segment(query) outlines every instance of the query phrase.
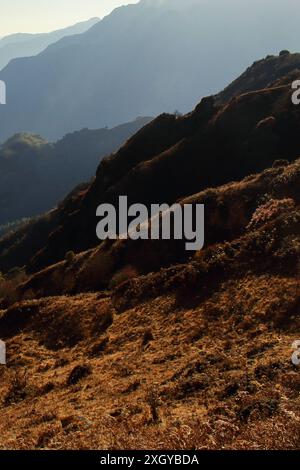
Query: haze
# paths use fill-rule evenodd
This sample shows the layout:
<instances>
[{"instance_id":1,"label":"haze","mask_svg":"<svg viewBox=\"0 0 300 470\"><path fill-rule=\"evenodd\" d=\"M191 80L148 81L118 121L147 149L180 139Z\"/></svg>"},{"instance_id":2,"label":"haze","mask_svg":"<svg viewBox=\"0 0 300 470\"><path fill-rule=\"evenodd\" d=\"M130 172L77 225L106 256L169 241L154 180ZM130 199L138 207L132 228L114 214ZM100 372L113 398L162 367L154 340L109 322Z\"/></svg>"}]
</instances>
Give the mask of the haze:
<instances>
[{"instance_id":1,"label":"haze","mask_svg":"<svg viewBox=\"0 0 300 470\"><path fill-rule=\"evenodd\" d=\"M110 13L114 8L131 3L137 3L139 0L50 0L25 0L1 0L0 31L0 37L10 34L20 32L32 33L43 32L47 32L65 27L78 22L86 20L93 17L102 17Z\"/></svg>"}]
</instances>

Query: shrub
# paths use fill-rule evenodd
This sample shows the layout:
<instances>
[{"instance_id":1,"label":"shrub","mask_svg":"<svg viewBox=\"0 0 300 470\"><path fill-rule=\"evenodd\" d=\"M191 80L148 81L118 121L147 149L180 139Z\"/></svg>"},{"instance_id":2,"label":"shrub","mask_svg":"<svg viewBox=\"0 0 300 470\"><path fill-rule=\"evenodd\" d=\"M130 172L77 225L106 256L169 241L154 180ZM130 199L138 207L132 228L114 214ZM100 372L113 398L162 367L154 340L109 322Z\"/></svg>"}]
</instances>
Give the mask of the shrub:
<instances>
[{"instance_id":1,"label":"shrub","mask_svg":"<svg viewBox=\"0 0 300 470\"><path fill-rule=\"evenodd\" d=\"M266 203L258 207L254 213L252 217L250 222L247 227L249 229L255 229L263 225L268 222L268 221L277 217L283 213L294 208L295 204L294 200L290 198L280 200L276 200L272 199Z\"/></svg>"},{"instance_id":2,"label":"shrub","mask_svg":"<svg viewBox=\"0 0 300 470\"><path fill-rule=\"evenodd\" d=\"M289 161L285 159L278 159L274 161L272 167L275 168L279 168L284 167L289 165Z\"/></svg>"},{"instance_id":3,"label":"shrub","mask_svg":"<svg viewBox=\"0 0 300 470\"><path fill-rule=\"evenodd\" d=\"M144 332L142 340L142 347L144 347L148 345L148 343L154 340L153 334L151 329L149 328L147 328Z\"/></svg>"},{"instance_id":4,"label":"shrub","mask_svg":"<svg viewBox=\"0 0 300 470\"><path fill-rule=\"evenodd\" d=\"M160 403L157 391L151 388L152 389L149 388L146 393L146 401L150 409L151 417L153 422L156 423L160 422L160 420L158 408Z\"/></svg>"},{"instance_id":5,"label":"shrub","mask_svg":"<svg viewBox=\"0 0 300 470\"><path fill-rule=\"evenodd\" d=\"M281 52L280 50L279 56L282 56L280 57L290 55L290 51L286 50L282 50Z\"/></svg>"},{"instance_id":6,"label":"shrub","mask_svg":"<svg viewBox=\"0 0 300 470\"><path fill-rule=\"evenodd\" d=\"M174 115L177 119L178 118L182 117L182 113L177 110L174 111Z\"/></svg>"},{"instance_id":7,"label":"shrub","mask_svg":"<svg viewBox=\"0 0 300 470\"><path fill-rule=\"evenodd\" d=\"M89 353L90 358L91 357L95 357L99 356L105 352L105 350L109 343L109 337L105 337L102 339L94 345Z\"/></svg>"},{"instance_id":8,"label":"shrub","mask_svg":"<svg viewBox=\"0 0 300 470\"><path fill-rule=\"evenodd\" d=\"M68 265L72 263L75 257L75 253L72 251L68 251L65 256L65 261L66 261Z\"/></svg>"},{"instance_id":9,"label":"shrub","mask_svg":"<svg viewBox=\"0 0 300 470\"><path fill-rule=\"evenodd\" d=\"M137 269L131 265L127 265L116 273L112 278L110 282L109 287L111 289L113 289L117 287L127 281L131 279L135 278L139 276L139 273Z\"/></svg>"},{"instance_id":10,"label":"shrub","mask_svg":"<svg viewBox=\"0 0 300 470\"><path fill-rule=\"evenodd\" d=\"M28 388L27 381L27 374L26 370L22 371L16 370L13 375L11 379L7 393L4 400L5 404L8 405L18 402L25 399L27 395Z\"/></svg>"},{"instance_id":11,"label":"shrub","mask_svg":"<svg viewBox=\"0 0 300 470\"><path fill-rule=\"evenodd\" d=\"M80 381L84 378L91 374L91 370L90 366L86 365L77 365L71 372L67 380L67 384L68 386L77 384Z\"/></svg>"},{"instance_id":12,"label":"shrub","mask_svg":"<svg viewBox=\"0 0 300 470\"><path fill-rule=\"evenodd\" d=\"M108 285L114 270L114 262L113 258L109 252L103 251L105 250L101 248L91 255L84 264L78 275L79 282L81 286L88 287L88 289L98 289Z\"/></svg>"},{"instance_id":13,"label":"shrub","mask_svg":"<svg viewBox=\"0 0 300 470\"><path fill-rule=\"evenodd\" d=\"M112 325L113 321L113 312L109 303L107 303L103 302L103 303L97 306L96 311L95 323L93 331L96 335L102 334Z\"/></svg>"},{"instance_id":14,"label":"shrub","mask_svg":"<svg viewBox=\"0 0 300 470\"><path fill-rule=\"evenodd\" d=\"M9 271L6 275L0 274L0 299L6 299L9 303L13 303L18 300L18 297L16 289L18 285L25 282L27 278L27 276L23 268L16 267Z\"/></svg>"}]
</instances>

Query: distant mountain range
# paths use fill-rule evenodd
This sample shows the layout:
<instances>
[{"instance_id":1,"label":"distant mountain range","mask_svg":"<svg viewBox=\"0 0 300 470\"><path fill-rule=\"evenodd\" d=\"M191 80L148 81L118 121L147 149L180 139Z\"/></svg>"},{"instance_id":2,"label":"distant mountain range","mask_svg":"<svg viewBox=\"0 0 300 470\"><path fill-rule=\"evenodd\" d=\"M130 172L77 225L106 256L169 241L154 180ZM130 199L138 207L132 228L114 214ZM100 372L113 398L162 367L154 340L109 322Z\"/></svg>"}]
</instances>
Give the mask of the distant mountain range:
<instances>
[{"instance_id":1,"label":"distant mountain range","mask_svg":"<svg viewBox=\"0 0 300 470\"><path fill-rule=\"evenodd\" d=\"M17 134L0 146L0 225L18 219L35 215L50 209L58 203L75 186L91 178L94 174L97 166L103 157L115 151L132 135L151 120L151 118L139 118L132 122L110 129L89 130L85 129L67 135L61 140L52 145L37 135Z\"/></svg>"},{"instance_id":2,"label":"distant mountain range","mask_svg":"<svg viewBox=\"0 0 300 470\"><path fill-rule=\"evenodd\" d=\"M96 23L99 21L99 18L92 18L87 21L81 22L69 27L48 33L33 34L21 33L13 34L0 38L0 70L4 68L12 59L26 57L34 56L38 54L48 47L51 44L66 36L80 34L86 31Z\"/></svg>"},{"instance_id":3,"label":"distant mountain range","mask_svg":"<svg viewBox=\"0 0 300 470\"><path fill-rule=\"evenodd\" d=\"M35 57L18 59L10 63L0 74L0 78L7 82L7 105L0 108L0 139L5 139L18 132L28 132L45 136L48 140L55 140L72 131L84 127L113 126L131 120L140 115L156 115L162 112L188 111L204 96L214 93L221 89L258 57L276 53L283 49L298 50L300 38L300 9L297 1L275 2L271 0L229 0L222 2L215 0L143 0L139 3L118 8L83 34L65 37Z\"/></svg>"}]
</instances>

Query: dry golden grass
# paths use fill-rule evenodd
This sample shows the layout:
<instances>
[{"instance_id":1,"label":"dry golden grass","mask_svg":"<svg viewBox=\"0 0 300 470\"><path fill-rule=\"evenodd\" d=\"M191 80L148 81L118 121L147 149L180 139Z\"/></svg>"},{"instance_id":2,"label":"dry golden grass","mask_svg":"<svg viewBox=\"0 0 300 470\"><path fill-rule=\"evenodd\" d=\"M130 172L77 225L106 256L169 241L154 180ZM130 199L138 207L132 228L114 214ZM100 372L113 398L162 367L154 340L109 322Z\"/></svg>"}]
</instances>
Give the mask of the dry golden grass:
<instances>
[{"instance_id":1,"label":"dry golden grass","mask_svg":"<svg viewBox=\"0 0 300 470\"><path fill-rule=\"evenodd\" d=\"M7 340L8 366L1 368L0 394L1 398L0 449L141 449L145 448L204 449L271 449L300 448L300 430L299 371L291 362L291 343L299 337L299 316L294 315L293 307L299 296L299 281L287 277L266 275L246 275L226 281L204 299L194 294L193 304L179 302L176 294L168 293L130 308L120 314L116 311L109 295L85 294L73 297L56 297L18 304L0 314L0 328Z\"/></svg>"},{"instance_id":2,"label":"dry golden grass","mask_svg":"<svg viewBox=\"0 0 300 470\"><path fill-rule=\"evenodd\" d=\"M286 179L292 188L293 204L279 203L279 207L264 207L257 224L225 241L210 244L205 250L178 264L141 276L134 263L120 265L119 277L111 285L112 291L105 291L115 273L117 251L107 252L101 247L71 258L69 262L50 267L32 277L20 290L28 298L0 310L0 337L7 342L8 364L0 367L0 449L300 449L300 368L292 364L292 343L300 338L300 209L297 197L299 170L298 164L282 172L266 172L263 177L278 185L278 178ZM256 210L234 208L246 228ZM97 292L76 294L80 275L82 289L93 289ZM220 221L229 212L220 210ZM210 224L217 225L217 217Z\"/></svg>"}]
</instances>

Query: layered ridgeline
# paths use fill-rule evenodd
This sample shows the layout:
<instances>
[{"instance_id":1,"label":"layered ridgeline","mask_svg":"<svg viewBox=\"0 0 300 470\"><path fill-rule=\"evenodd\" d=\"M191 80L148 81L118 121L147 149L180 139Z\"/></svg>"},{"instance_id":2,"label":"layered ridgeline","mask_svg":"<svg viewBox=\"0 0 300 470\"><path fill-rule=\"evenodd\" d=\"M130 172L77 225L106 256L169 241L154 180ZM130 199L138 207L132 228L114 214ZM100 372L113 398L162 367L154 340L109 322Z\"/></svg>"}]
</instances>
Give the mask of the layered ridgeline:
<instances>
[{"instance_id":1,"label":"layered ridgeline","mask_svg":"<svg viewBox=\"0 0 300 470\"><path fill-rule=\"evenodd\" d=\"M58 208L0 241L0 265L2 270L24 265L28 272L14 269L0 279L0 337L7 343L8 366L0 382L0 449L8 449L243 449L299 449L299 367L292 363L292 343L299 338L300 187L300 108L291 104L291 89L283 65L286 58L276 57L261 62L248 70L237 87L242 93L257 76L256 90L234 96L228 103L224 95L202 100L195 110L186 116L162 115L142 129L117 152L101 162L94 181L72 192ZM130 202L205 203L205 248L197 253L186 252L181 241L116 240L99 244L95 239L95 208L102 202L115 202L120 194L128 194ZM271 64L284 73L269 76L268 88L258 89L262 74Z\"/></svg>"},{"instance_id":2,"label":"layered ridgeline","mask_svg":"<svg viewBox=\"0 0 300 470\"><path fill-rule=\"evenodd\" d=\"M25 33L18 33L0 38L0 70L2 70L12 59L26 57L34 56L40 53L50 45L63 38L71 35L80 34L86 31L96 23L99 21L99 18L93 18L87 21L81 22L69 27L48 33L33 34Z\"/></svg>"},{"instance_id":3,"label":"layered ridgeline","mask_svg":"<svg viewBox=\"0 0 300 470\"><path fill-rule=\"evenodd\" d=\"M162 112L189 111L202 97L216 92L221 89L258 57L263 57L284 49L297 50L300 38L298 25L300 21L300 10L295 0L283 2L248 0L209 0L178 1L170 0L143 0L139 3L119 8L83 34L62 39L37 56L13 61L0 74L0 78L7 83L7 105L0 108L0 141L18 132L28 132L42 135L51 140L55 140L72 131L84 127L113 126L133 119L137 116L154 116Z\"/></svg>"},{"instance_id":4,"label":"layered ridgeline","mask_svg":"<svg viewBox=\"0 0 300 470\"><path fill-rule=\"evenodd\" d=\"M183 116L163 114L145 126L117 152L100 163L95 180L83 190L74 191L57 209L42 217L36 222L22 228L20 232L0 242L0 269L5 271L16 265L20 266L27 265L28 270L35 271L63 259L68 251L81 252L96 246L99 242L96 237L96 209L100 203L109 202L117 206L119 195L127 195L130 203L143 203L148 206L154 203L171 203L210 187L215 187L265 169L273 165L273 161L285 159L291 162L300 155L300 142L298 136L300 121L300 109L291 102L292 87L286 84L292 71L288 64L294 64L294 74L298 69L299 55L282 55L278 57L269 57L255 64L242 76L239 90L247 89L254 70L258 78L269 68L271 72L266 80L270 87L239 95L224 104L219 104L227 91L217 97L204 98L193 112ZM169 249L163 249L158 258L158 264L169 263L183 251L179 250L170 255ZM151 251L148 264L145 254L139 258L145 270L152 269L157 259ZM225 220L220 237L231 236ZM51 184L55 183L57 176L50 178ZM250 204L249 211L253 210L255 205ZM260 204L255 198L254 204Z\"/></svg>"},{"instance_id":5,"label":"layered ridgeline","mask_svg":"<svg viewBox=\"0 0 300 470\"><path fill-rule=\"evenodd\" d=\"M67 135L56 143L50 143L38 136L27 134L17 134L8 140L0 146L0 225L26 217L30 217L44 212L52 208L76 185L88 180L93 176L101 158L115 151L132 135L152 119L150 118L139 118L132 122L124 124L112 129L104 129L94 130L84 129Z\"/></svg>"}]
</instances>

